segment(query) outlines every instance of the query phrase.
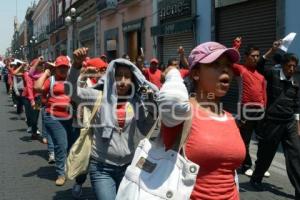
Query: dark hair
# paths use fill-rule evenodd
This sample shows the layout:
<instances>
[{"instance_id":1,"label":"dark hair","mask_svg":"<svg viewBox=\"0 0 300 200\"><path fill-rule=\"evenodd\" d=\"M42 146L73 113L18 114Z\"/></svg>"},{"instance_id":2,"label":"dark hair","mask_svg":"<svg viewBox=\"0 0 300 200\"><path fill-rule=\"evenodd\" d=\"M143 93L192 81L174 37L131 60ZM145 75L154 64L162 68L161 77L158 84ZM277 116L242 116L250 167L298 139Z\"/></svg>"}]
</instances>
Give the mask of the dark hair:
<instances>
[{"instance_id":1,"label":"dark hair","mask_svg":"<svg viewBox=\"0 0 300 200\"><path fill-rule=\"evenodd\" d=\"M124 54L123 53L122 58L126 59L126 58L130 56L128 54Z\"/></svg>"},{"instance_id":2,"label":"dark hair","mask_svg":"<svg viewBox=\"0 0 300 200\"><path fill-rule=\"evenodd\" d=\"M173 62L178 62L178 59L174 57L172 59L171 57L168 61L168 66L172 65Z\"/></svg>"},{"instance_id":3,"label":"dark hair","mask_svg":"<svg viewBox=\"0 0 300 200\"><path fill-rule=\"evenodd\" d=\"M292 53L287 53L283 55L281 62L282 66L283 66L289 62L291 61L295 61L297 66L299 61L299 60L296 54Z\"/></svg>"},{"instance_id":4,"label":"dark hair","mask_svg":"<svg viewBox=\"0 0 300 200\"><path fill-rule=\"evenodd\" d=\"M245 49L244 55L245 54L247 56L248 56L254 51L260 51L258 47L253 45L247 45Z\"/></svg>"},{"instance_id":5,"label":"dark hair","mask_svg":"<svg viewBox=\"0 0 300 200\"><path fill-rule=\"evenodd\" d=\"M273 56L273 60L275 64L281 64L282 56L280 53L275 53Z\"/></svg>"}]
</instances>

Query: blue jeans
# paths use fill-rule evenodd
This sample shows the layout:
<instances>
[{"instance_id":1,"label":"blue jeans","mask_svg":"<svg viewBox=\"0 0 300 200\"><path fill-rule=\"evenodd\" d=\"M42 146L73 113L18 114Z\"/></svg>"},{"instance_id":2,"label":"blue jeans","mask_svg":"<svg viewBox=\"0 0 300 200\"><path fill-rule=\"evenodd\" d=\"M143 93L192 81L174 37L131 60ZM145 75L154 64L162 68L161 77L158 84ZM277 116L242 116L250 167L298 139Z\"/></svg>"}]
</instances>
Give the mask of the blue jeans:
<instances>
[{"instance_id":1,"label":"blue jeans","mask_svg":"<svg viewBox=\"0 0 300 200\"><path fill-rule=\"evenodd\" d=\"M121 181L124 176L126 170L128 165L122 166L116 166L107 164L100 162L94 161L96 160L91 159L89 169L90 176L92 187L95 193L96 197L97 200L114 200L116 196L117 191Z\"/></svg>"},{"instance_id":2,"label":"blue jeans","mask_svg":"<svg viewBox=\"0 0 300 200\"><path fill-rule=\"evenodd\" d=\"M51 135L47 133L45 120L46 115L45 108L46 107L41 107L42 125L42 137L47 139L48 151L49 155L50 153L54 153L54 146Z\"/></svg>"},{"instance_id":3,"label":"blue jeans","mask_svg":"<svg viewBox=\"0 0 300 200\"><path fill-rule=\"evenodd\" d=\"M51 137L53 141L54 147L55 158L56 172L58 176L65 176L65 171L64 173L65 165L65 161L67 157L68 142L68 138L72 133L72 120L61 120L57 118L52 117L49 113L46 112L45 117L45 125L46 131Z\"/></svg>"}]
</instances>

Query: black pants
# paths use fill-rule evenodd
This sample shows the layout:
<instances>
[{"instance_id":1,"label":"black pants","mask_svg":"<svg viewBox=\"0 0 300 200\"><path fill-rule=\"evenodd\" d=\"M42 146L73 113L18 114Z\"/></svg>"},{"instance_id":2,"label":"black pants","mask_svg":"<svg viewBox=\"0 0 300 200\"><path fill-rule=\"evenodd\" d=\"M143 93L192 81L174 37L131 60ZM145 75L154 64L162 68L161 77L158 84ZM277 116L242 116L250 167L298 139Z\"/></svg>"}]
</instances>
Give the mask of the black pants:
<instances>
[{"instance_id":1,"label":"black pants","mask_svg":"<svg viewBox=\"0 0 300 200\"><path fill-rule=\"evenodd\" d=\"M26 97L22 97L23 104L25 109L25 113L27 120L27 126L32 128L32 134L36 134L38 129L39 110L37 110L33 109L30 102Z\"/></svg>"},{"instance_id":2,"label":"black pants","mask_svg":"<svg viewBox=\"0 0 300 200\"><path fill-rule=\"evenodd\" d=\"M13 89L12 95L12 99L14 104L17 105L17 114L19 114L23 113L23 104L22 95L21 97L23 90L19 90L19 96L17 95L16 94Z\"/></svg>"},{"instance_id":3,"label":"black pants","mask_svg":"<svg viewBox=\"0 0 300 200\"><path fill-rule=\"evenodd\" d=\"M259 140L258 147L256 166L253 174L251 179L252 181L261 182L265 172L269 167L274 157L280 142L282 143L283 148L286 162L286 166L288 177L292 184L295 188L296 199L300 199L300 137L297 132L297 121L281 122L266 119L264 124L264 128L263 137Z\"/></svg>"},{"instance_id":4,"label":"black pants","mask_svg":"<svg viewBox=\"0 0 300 200\"><path fill-rule=\"evenodd\" d=\"M246 151L246 156L244 161L242 165L242 170L245 171L248 169L250 169L252 166L252 162L249 151L250 142L254 131L257 135L260 135L261 131L262 120L253 120L257 117L259 118L264 114L261 112L259 113L251 113L247 115L250 115L251 119L242 119L242 122L239 123L239 127L242 138L245 145Z\"/></svg>"}]
</instances>

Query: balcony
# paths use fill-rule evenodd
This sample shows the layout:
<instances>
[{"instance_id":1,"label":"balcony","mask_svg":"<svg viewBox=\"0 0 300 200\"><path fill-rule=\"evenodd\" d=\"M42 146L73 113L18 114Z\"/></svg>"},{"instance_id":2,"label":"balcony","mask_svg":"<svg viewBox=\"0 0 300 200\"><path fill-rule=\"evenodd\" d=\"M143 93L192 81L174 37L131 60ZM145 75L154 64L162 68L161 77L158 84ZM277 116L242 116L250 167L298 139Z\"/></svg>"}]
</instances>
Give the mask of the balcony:
<instances>
[{"instance_id":1,"label":"balcony","mask_svg":"<svg viewBox=\"0 0 300 200\"><path fill-rule=\"evenodd\" d=\"M118 0L119 5L120 4L123 4L136 3L140 2L142 0Z\"/></svg>"},{"instance_id":2,"label":"balcony","mask_svg":"<svg viewBox=\"0 0 300 200\"><path fill-rule=\"evenodd\" d=\"M41 33L38 37L38 43L40 43L46 40L47 40L47 36L45 32Z\"/></svg>"},{"instance_id":3,"label":"balcony","mask_svg":"<svg viewBox=\"0 0 300 200\"><path fill-rule=\"evenodd\" d=\"M62 28L60 27L64 26L65 22L65 21L63 16L60 16L60 17L56 19L56 27L55 25L56 29Z\"/></svg>"},{"instance_id":4,"label":"balcony","mask_svg":"<svg viewBox=\"0 0 300 200\"><path fill-rule=\"evenodd\" d=\"M51 34L52 32L56 30L55 23L55 21L54 21L50 22L51 23L47 26L46 31L47 29L47 34Z\"/></svg>"},{"instance_id":5,"label":"balcony","mask_svg":"<svg viewBox=\"0 0 300 200\"><path fill-rule=\"evenodd\" d=\"M115 10L117 7L118 1L116 0L96 0L96 4L97 8L98 11L103 12L110 10Z\"/></svg>"}]
</instances>

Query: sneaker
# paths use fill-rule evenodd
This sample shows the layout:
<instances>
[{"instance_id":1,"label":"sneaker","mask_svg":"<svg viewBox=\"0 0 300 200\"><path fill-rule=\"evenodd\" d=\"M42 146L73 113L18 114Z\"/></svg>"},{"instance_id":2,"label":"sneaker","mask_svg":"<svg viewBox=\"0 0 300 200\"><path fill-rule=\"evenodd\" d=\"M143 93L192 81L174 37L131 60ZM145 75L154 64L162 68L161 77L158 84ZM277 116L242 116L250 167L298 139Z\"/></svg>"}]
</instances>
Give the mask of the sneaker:
<instances>
[{"instance_id":1,"label":"sneaker","mask_svg":"<svg viewBox=\"0 0 300 200\"><path fill-rule=\"evenodd\" d=\"M55 182L56 186L63 186L65 184L66 180L67 179L63 176L59 176L56 180Z\"/></svg>"},{"instance_id":2,"label":"sneaker","mask_svg":"<svg viewBox=\"0 0 300 200\"><path fill-rule=\"evenodd\" d=\"M75 199L79 199L82 193L82 185L75 183L72 189L72 195Z\"/></svg>"},{"instance_id":3,"label":"sneaker","mask_svg":"<svg viewBox=\"0 0 300 200\"><path fill-rule=\"evenodd\" d=\"M41 133L38 129L36 133L39 135L41 135Z\"/></svg>"},{"instance_id":4,"label":"sneaker","mask_svg":"<svg viewBox=\"0 0 300 200\"><path fill-rule=\"evenodd\" d=\"M245 175L251 177L253 174L253 170L251 169L247 169L244 173Z\"/></svg>"},{"instance_id":5,"label":"sneaker","mask_svg":"<svg viewBox=\"0 0 300 200\"><path fill-rule=\"evenodd\" d=\"M270 177L270 173L267 171L264 173L264 177L268 177L266 178Z\"/></svg>"},{"instance_id":6,"label":"sneaker","mask_svg":"<svg viewBox=\"0 0 300 200\"><path fill-rule=\"evenodd\" d=\"M40 141L44 144L48 144L48 140L46 138L42 138L42 141Z\"/></svg>"},{"instance_id":7,"label":"sneaker","mask_svg":"<svg viewBox=\"0 0 300 200\"><path fill-rule=\"evenodd\" d=\"M54 164L55 162L55 157L54 153L49 153L48 163L50 164Z\"/></svg>"},{"instance_id":8,"label":"sneaker","mask_svg":"<svg viewBox=\"0 0 300 200\"><path fill-rule=\"evenodd\" d=\"M17 108L17 105L15 104L12 106L15 108Z\"/></svg>"},{"instance_id":9,"label":"sneaker","mask_svg":"<svg viewBox=\"0 0 300 200\"><path fill-rule=\"evenodd\" d=\"M30 127L27 128L27 133L32 133L32 128Z\"/></svg>"}]
</instances>

